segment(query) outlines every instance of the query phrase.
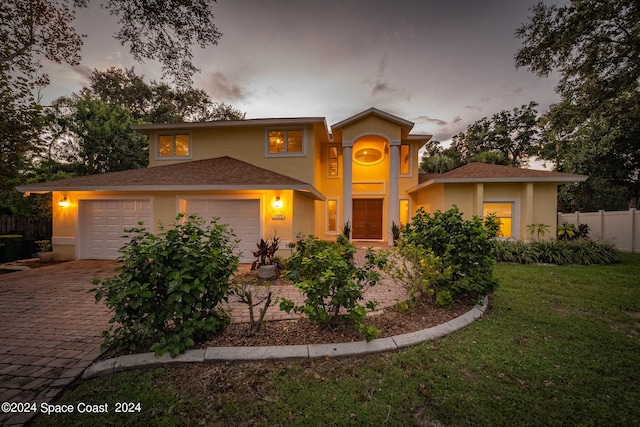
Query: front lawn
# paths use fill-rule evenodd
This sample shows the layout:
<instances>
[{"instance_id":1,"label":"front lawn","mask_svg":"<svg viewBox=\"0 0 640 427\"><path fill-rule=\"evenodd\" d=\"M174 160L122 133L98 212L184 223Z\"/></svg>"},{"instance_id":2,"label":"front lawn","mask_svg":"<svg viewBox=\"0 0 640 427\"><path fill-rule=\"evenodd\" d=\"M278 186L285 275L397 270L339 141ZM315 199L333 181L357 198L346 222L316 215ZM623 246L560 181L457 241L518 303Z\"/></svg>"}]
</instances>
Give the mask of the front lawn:
<instances>
[{"instance_id":1,"label":"front lawn","mask_svg":"<svg viewBox=\"0 0 640 427\"><path fill-rule=\"evenodd\" d=\"M110 414L73 414L65 416L40 416L35 425L216 425L501 425L610 425L631 425L640 423L640 261L640 255L623 255L621 264L602 266L554 266L499 264L495 269L499 284L485 317L466 328L442 339L397 352L372 355L363 358L296 362L267 362L248 364L187 365L182 367L127 372L77 383L58 403L109 403ZM141 413L114 414L115 403L125 401L141 402Z\"/></svg>"}]
</instances>

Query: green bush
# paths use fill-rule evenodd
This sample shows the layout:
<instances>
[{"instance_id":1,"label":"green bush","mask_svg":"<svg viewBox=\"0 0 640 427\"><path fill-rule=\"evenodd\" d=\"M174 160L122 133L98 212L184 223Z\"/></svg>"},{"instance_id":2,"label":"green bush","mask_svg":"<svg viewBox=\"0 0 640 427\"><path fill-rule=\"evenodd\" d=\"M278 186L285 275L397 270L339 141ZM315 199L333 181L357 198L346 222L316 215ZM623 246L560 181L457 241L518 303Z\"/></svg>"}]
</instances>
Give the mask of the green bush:
<instances>
[{"instance_id":1,"label":"green bush","mask_svg":"<svg viewBox=\"0 0 640 427\"><path fill-rule=\"evenodd\" d=\"M450 298L456 301L474 301L486 295L495 289L497 283L493 275L493 267L495 263L495 246L492 238L495 233L495 224L485 224L482 219L476 216L469 220L464 220L459 208L455 207L445 212L438 211L432 216L420 208L402 233L401 238L405 243L431 250L435 256L441 260L443 269L451 274L443 274L434 284L436 294L441 291L448 291L448 295L444 292L438 300L449 305Z\"/></svg>"},{"instance_id":2,"label":"green bush","mask_svg":"<svg viewBox=\"0 0 640 427\"><path fill-rule=\"evenodd\" d=\"M560 265L579 265L608 264L620 262L620 253L610 244L597 242L587 239L579 239L575 240L541 241L528 242L516 241L505 241L497 242L496 248L498 261L526 264L544 263Z\"/></svg>"},{"instance_id":3,"label":"green bush","mask_svg":"<svg viewBox=\"0 0 640 427\"><path fill-rule=\"evenodd\" d=\"M218 225L215 220L206 226L201 218L179 214L174 227L167 229L162 227L156 236L139 227L126 231L133 234L131 241L120 250L122 265L117 268L117 274L103 281L94 280L96 302L103 300L113 314L109 329L104 332L105 340L102 347L135 349L140 342L152 343L151 350L160 355L167 351L174 356L193 346L196 341L205 339L208 335L228 322L228 317L218 305L221 301L227 301L229 293L229 279L238 267L239 256L236 250L237 244L233 234L223 225Z\"/></svg>"},{"instance_id":4,"label":"green bush","mask_svg":"<svg viewBox=\"0 0 640 427\"><path fill-rule=\"evenodd\" d=\"M397 246L390 249L388 260L384 271L395 281L402 284L409 293L411 299L413 300L417 297L428 298L432 298L441 290L440 286L447 283L453 273L452 266L445 267L441 257L436 256L432 250L407 242L403 240L399 240Z\"/></svg>"},{"instance_id":5,"label":"green bush","mask_svg":"<svg viewBox=\"0 0 640 427\"><path fill-rule=\"evenodd\" d=\"M292 244L292 253L287 262L287 269L284 273L284 277L293 282L306 296L304 304L297 307L294 302L286 299L281 300L280 309L289 312L303 313L317 323L327 325L337 323L342 311L345 318L353 323L363 331L368 340L374 338L379 331L372 329L365 329L362 322L366 314L366 309L374 309L377 303L372 300L362 304L364 291L370 286L374 286L380 281L380 272L376 269L384 267L386 255L376 256L371 250L367 251L365 263L362 267L356 266L354 259L356 249L343 234L338 237L337 242L322 241L313 236L299 236L297 241Z\"/></svg>"}]
</instances>

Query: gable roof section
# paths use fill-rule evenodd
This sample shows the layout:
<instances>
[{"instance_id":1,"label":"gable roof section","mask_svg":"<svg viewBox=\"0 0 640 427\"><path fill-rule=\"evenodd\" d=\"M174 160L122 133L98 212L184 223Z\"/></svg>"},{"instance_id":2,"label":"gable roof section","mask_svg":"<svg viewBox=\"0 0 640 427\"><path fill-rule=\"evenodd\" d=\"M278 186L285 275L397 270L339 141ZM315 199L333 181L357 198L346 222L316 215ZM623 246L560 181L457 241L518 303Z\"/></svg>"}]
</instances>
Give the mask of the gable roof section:
<instances>
[{"instance_id":1,"label":"gable roof section","mask_svg":"<svg viewBox=\"0 0 640 427\"><path fill-rule=\"evenodd\" d=\"M359 120L370 115L373 115L395 123L404 128L408 128L409 130L414 127L414 123L391 114L378 109L373 107L368 109L350 117L339 122L331 126L333 130L339 129L349 124Z\"/></svg>"},{"instance_id":2,"label":"gable roof section","mask_svg":"<svg viewBox=\"0 0 640 427\"><path fill-rule=\"evenodd\" d=\"M148 168L144 168L38 183L18 187L18 191L25 192L74 191L174 191L197 190L295 190L309 193L314 198L324 200L324 196L310 184L230 157L226 156L216 158L192 161Z\"/></svg>"},{"instance_id":3,"label":"gable roof section","mask_svg":"<svg viewBox=\"0 0 640 427\"><path fill-rule=\"evenodd\" d=\"M521 168L499 165L480 163L471 163L442 174L419 174L419 184L409 190L409 194L421 189L437 183L491 183L540 182L563 183L581 182L586 180L588 176L576 174L572 174L554 171L547 171Z\"/></svg>"}]
</instances>

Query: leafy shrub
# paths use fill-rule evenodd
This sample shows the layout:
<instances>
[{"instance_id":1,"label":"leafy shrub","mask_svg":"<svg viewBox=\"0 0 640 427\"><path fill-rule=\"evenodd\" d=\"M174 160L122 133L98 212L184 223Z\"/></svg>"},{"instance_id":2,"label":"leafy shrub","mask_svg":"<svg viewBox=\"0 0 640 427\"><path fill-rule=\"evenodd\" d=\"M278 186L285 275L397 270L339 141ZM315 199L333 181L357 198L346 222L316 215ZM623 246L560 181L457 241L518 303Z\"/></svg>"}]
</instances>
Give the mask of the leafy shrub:
<instances>
[{"instance_id":1,"label":"leafy shrub","mask_svg":"<svg viewBox=\"0 0 640 427\"><path fill-rule=\"evenodd\" d=\"M562 224L558 224L557 229L557 236L559 240L573 240L576 236L576 230L574 224L568 223L564 223Z\"/></svg>"},{"instance_id":2,"label":"leafy shrub","mask_svg":"<svg viewBox=\"0 0 640 427\"><path fill-rule=\"evenodd\" d=\"M367 339L372 339L379 331L372 329L365 329L362 322L366 314L366 309L374 310L377 302L369 301L362 305L363 293L368 287L376 285L380 279L378 268L384 267L385 255L377 256L369 249L366 254L364 266L357 267L354 260L356 249L343 234L338 237L337 242L322 241L313 236L308 236L298 236L298 240L291 245L293 249L292 254L288 260L284 277L293 282L306 296L304 305L296 306L294 302L283 298L280 304L281 311L303 313L317 323L327 325L337 323L342 310L345 314L345 318L353 323L364 332Z\"/></svg>"},{"instance_id":3,"label":"leafy shrub","mask_svg":"<svg viewBox=\"0 0 640 427\"><path fill-rule=\"evenodd\" d=\"M474 301L491 292L498 285L493 275L493 266L495 262L494 243L492 238L495 234L495 221L489 221L486 227L481 218L475 216L470 220L464 220L459 208L455 207L445 212L437 211L432 217L421 208L417 212L410 224L406 226L401 237L405 243L431 250L435 256L441 260L443 270L451 273L442 276L436 283L436 292L447 290L453 300L467 300ZM449 300L444 295L440 301Z\"/></svg>"},{"instance_id":4,"label":"leafy shrub","mask_svg":"<svg viewBox=\"0 0 640 427\"><path fill-rule=\"evenodd\" d=\"M436 256L432 250L401 240L400 239L397 246L390 249L385 271L393 280L402 284L409 293L412 300L417 297L430 298L440 291L442 285L448 283L453 273L452 266L445 267L441 257Z\"/></svg>"},{"instance_id":5,"label":"leafy shrub","mask_svg":"<svg viewBox=\"0 0 640 427\"><path fill-rule=\"evenodd\" d=\"M607 264L620 262L620 254L611 244L596 242L586 239L547 241L537 242L507 241L498 242L496 247L498 262L509 262L526 264L545 263L561 265L580 265Z\"/></svg>"},{"instance_id":6,"label":"leafy shrub","mask_svg":"<svg viewBox=\"0 0 640 427\"><path fill-rule=\"evenodd\" d=\"M135 349L139 342L152 342L151 350L160 355L167 351L174 356L193 346L196 341L206 338L208 334L227 323L229 319L217 305L222 301L227 301L229 292L229 279L238 267L239 256L236 251L237 242L231 232L224 226L212 221L207 227L201 218L179 214L173 228L167 229L162 227L157 235L147 232L142 228L136 228L126 231L133 234L131 241L120 250L122 265L117 268L117 274L103 281L94 280L96 302L103 300L113 314L109 329L103 332L105 339L102 347L126 348Z\"/></svg>"}]
</instances>

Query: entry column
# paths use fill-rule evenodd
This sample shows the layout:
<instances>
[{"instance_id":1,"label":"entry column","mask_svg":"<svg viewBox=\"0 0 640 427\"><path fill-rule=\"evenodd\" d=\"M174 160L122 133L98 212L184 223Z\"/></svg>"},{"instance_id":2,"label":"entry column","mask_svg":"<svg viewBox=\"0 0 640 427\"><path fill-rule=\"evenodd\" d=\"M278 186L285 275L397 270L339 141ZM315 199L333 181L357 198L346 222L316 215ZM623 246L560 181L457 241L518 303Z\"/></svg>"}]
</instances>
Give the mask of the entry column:
<instances>
[{"instance_id":1,"label":"entry column","mask_svg":"<svg viewBox=\"0 0 640 427\"><path fill-rule=\"evenodd\" d=\"M390 141L390 158L389 181L389 220L387 234L388 232L388 240L389 244L393 244L393 236L391 227L395 222L399 227L399 189L398 191L399 183L399 167L400 149L401 141Z\"/></svg>"},{"instance_id":2,"label":"entry column","mask_svg":"<svg viewBox=\"0 0 640 427\"><path fill-rule=\"evenodd\" d=\"M348 141L342 143L343 151L343 220L344 224L348 221L352 228L353 227L352 214L352 149L353 141Z\"/></svg>"}]
</instances>

